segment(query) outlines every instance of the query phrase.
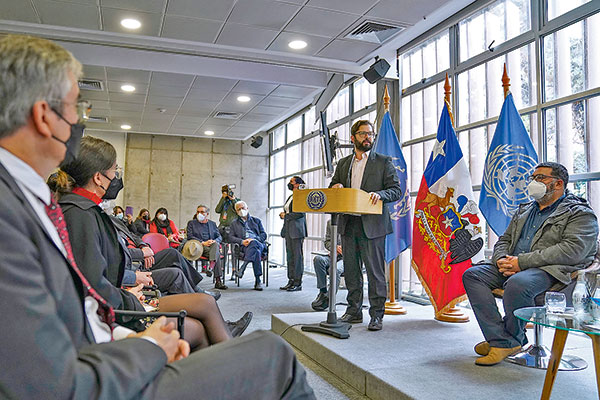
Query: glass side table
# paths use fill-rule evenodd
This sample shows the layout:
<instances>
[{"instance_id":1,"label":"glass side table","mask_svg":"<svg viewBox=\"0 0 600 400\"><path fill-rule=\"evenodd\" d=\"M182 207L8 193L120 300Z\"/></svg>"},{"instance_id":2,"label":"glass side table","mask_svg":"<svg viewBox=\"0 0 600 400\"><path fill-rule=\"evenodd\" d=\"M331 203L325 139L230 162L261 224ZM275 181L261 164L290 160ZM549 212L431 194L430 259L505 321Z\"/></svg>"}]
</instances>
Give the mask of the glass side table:
<instances>
[{"instance_id":1,"label":"glass side table","mask_svg":"<svg viewBox=\"0 0 600 400\"><path fill-rule=\"evenodd\" d=\"M591 338L593 350L597 384L599 396L600 394L600 324L596 325L584 322L591 319L587 314L581 319L570 314L547 314L545 307L526 307L514 311L514 315L518 318L524 321L531 322L536 326L543 326L555 329L555 333L541 397L542 400L549 399L556 376L560 366L562 355L568 334L571 331L584 333Z\"/></svg>"}]
</instances>

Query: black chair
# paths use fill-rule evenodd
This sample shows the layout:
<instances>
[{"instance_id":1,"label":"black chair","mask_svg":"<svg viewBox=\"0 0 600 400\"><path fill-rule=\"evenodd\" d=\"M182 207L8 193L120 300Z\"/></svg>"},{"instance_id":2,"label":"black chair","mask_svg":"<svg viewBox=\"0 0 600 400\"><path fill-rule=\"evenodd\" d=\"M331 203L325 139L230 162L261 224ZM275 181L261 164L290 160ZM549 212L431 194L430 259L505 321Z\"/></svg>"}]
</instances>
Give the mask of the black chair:
<instances>
[{"instance_id":1,"label":"black chair","mask_svg":"<svg viewBox=\"0 0 600 400\"><path fill-rule=\"evenodd\" d=\"M236 283L239 288L240 284L239 276L237 272L241 270L244 271L250 262L248 261L243 261L243 247L236 243L232 243L232 252L231 250L232 258L232 263L233 269L236 273ZM262 266L263 278L263 282L268 288L269 275L269 271L268 258L270 243L265 241L265 251L261 258ZM242 265L240 267L240 261L242 261Z\"/></svg>"}]
</instances>

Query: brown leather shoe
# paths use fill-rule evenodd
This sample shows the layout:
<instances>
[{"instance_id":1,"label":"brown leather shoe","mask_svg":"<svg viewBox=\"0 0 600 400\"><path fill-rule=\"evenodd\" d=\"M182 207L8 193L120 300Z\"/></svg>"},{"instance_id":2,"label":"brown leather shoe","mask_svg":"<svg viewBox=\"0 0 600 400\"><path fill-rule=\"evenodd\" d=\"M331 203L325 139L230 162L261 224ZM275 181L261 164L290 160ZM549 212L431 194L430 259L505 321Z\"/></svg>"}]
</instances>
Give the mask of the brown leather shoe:
<instances>
[{"instance_id":1,"label":"brown leather shoe","mask_svg":"<svg viewBox=\"0 0 600 400\"><path fill-rule=\"evenodd\" d=\"M490 346L488 342L487 341L483 341L474 346L474 350L476 353L482 356L487 356L490 351Z\"/></svg>"},{"instance_id":2,"label":"brown leather shoe","mask_svg":"<svg viewBox=\"0 0 600 400\"><path fill-rule=\"evenodd\" d=\"M488 355L481 357L477 358L475 362L476 365L485 366L489 366L494 365L499 363L509 356L515 354L521 350L522 346L518 346L511 348L507 348L491 347Z\"/></svg>"}]
</instances>

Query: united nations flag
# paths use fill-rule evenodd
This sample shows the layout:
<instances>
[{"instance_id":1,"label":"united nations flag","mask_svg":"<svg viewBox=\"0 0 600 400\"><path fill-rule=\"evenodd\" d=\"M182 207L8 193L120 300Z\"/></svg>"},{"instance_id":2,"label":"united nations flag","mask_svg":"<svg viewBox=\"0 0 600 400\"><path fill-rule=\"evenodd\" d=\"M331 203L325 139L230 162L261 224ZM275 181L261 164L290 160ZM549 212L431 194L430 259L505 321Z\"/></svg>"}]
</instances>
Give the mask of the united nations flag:
<instances>
[{"instance_id":1,"label":"united nations flag","mask_svg":"<svg viewBox=\"0 0 600 400\"><path fill-rule=\"evenodd\" d=\"M527 193L527 178L533 171L538 162L537 154L528 133L514 104L512 94L509 94L505 99L485 163L479 203L479 207L491 228L499 236L503 234L509 224L510 220L520 204L530 200Z\"/></svg>"}]
</instances>

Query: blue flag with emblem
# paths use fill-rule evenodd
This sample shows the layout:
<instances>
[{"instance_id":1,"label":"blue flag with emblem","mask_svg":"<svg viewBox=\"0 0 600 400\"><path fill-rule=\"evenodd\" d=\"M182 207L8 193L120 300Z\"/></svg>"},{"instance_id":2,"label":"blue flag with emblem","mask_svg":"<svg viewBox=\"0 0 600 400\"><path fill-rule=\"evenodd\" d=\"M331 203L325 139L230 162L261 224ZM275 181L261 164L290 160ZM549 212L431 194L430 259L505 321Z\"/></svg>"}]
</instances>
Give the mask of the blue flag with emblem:
<instances>
[{"instance_id":1,"label":"blue flag with emblem","mask_svg":"<svg viewBox=\"0 0 600 400\"><path fill-rule=\"evenodd\" d=\"M411 235L410 194L407 184L407 166L401 150L400 144L396 135L389 112L386 112L383 118L381 126L374 147L375 152L383 155L390 156L394 165L399 179L403 194L400 200L386 205L388 207L394 231L386 237L385 246L385 256L386 262L390 262L396 258L399 254L411 245Z\"/></svg>"},{"instance_id":2,"label":"blue flag with emblem","mask_svg":"<svg viewBox=\"0 0 600 400\"><path fill-rule=\"evenodd\" d=\"M520 204L530 200L527 193L527 178L534 170L538 162L538 157L532 142L514 103L512 94L509 94L505 99L485 163L479 203L479 208L493 231L499 236L504 233L509 224L510 220Z\"/></svg>"}]
</instances>

